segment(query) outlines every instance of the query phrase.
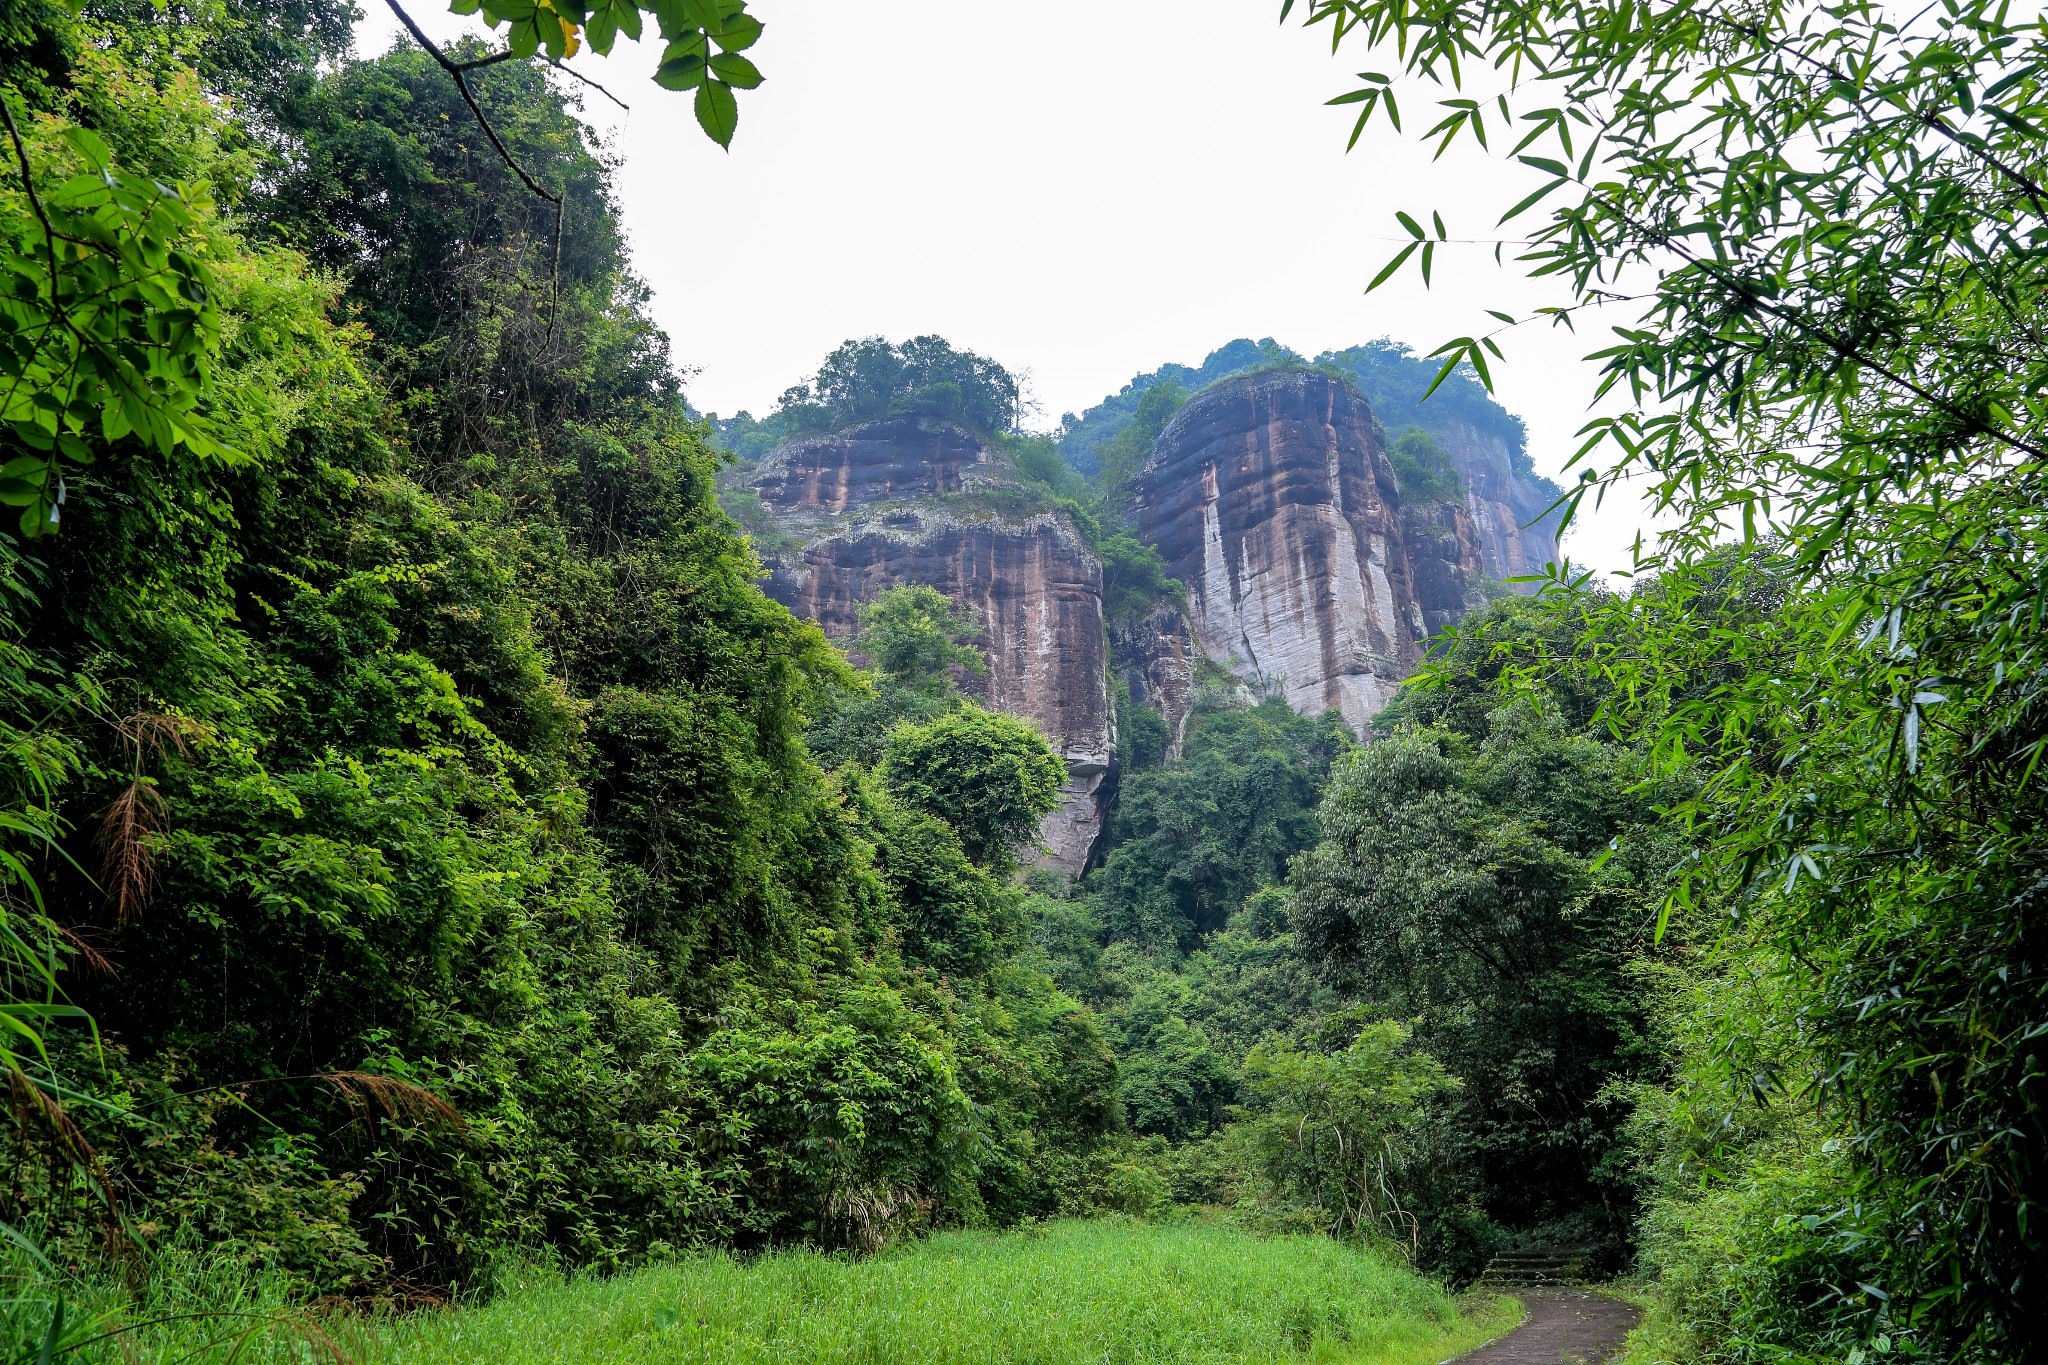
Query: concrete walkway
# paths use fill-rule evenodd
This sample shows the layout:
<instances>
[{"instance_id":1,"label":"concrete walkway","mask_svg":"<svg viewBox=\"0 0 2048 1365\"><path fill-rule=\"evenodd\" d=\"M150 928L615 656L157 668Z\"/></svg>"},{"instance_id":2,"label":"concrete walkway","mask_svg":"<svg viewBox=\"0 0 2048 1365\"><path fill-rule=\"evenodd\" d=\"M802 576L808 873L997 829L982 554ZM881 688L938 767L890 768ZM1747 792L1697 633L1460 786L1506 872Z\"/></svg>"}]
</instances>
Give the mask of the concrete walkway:
<instances>
[{"instance_id":1,"label":"concrete walkway","mask_svg":"<svg viewBox=\"0 0 2048 1365\"><path fill-rule=\"evenodd\" d=\"M1456 1359L1455 1365L1569 1365L1573 1362L1599 1365L1618 1353L1628 1331L1634 1326L1640 1313L1632 1304L1585 1290L1544 1288L1514 1291L1528 1311L1524 1324L1502 1337Z\"/></svg>"}]
</instances>

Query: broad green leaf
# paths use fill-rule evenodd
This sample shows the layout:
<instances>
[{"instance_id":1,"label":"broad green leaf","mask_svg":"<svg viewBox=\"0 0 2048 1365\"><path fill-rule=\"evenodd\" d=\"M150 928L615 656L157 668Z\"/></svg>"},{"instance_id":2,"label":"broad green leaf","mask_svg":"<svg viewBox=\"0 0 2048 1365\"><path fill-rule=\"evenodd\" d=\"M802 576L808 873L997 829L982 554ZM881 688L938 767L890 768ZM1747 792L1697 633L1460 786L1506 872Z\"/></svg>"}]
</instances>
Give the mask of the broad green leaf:
<instances>
[{"instance_id":1,"label":"broad green leaf","mask_svg":"<svg viewBox=\"0 0 2048 1365\"><path fill-rule=\"evenodd\" d=\"M737 105L731 87L716 79L706 79L698 86L695 102L695 112L699 125L709 137L723 148L729 149L737 124Z\"/></svg>"},{"instance_id":2,"label":"broad green leaf","mask_svg":"<svg viewBox=\"0 0 2048 1365\"><path fill-rule=\"evenodd\" d=\"M741 89L753 89L760 85L763 78L752 62L745 56L732 52L714 54L709 61L710 70L721 80L731 86Z\"/></svg>"},{"instance_id":3,"label":"broad green leaf","mask_svg":"<svg viewBox=\"0 0 2048 1365\"><path fill-rule=\"evenodd\" d=\"M739 12L723 20L719 26L711 31L713 39L722 50L731 53L736 53L751 47L759 40L764 28L762 22L743 12Z\"/></svg>"},{"instance_id":4,"label":"broad green leaf","mask_svg":"<svg viewBox=\"0 0 2048 1365\"><path fill-rule=\"evenodd\" d=\"M695 51L686 51L681 55L662 62L654 77L656 83L673 90L683 90L698 87L704 78L706 69L705 59Z\"/></svg>"}]
</instances>

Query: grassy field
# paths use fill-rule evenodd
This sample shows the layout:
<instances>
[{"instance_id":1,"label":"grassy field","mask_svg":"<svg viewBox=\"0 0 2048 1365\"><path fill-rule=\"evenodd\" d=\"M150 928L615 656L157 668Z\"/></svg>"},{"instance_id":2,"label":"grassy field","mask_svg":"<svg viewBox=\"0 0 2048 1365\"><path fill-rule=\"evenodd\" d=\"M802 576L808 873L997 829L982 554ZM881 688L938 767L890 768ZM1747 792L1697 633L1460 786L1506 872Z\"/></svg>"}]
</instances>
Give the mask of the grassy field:
<instances>
[{"instance_id":1,"label":"grassy field","mask_svg":"<svg viewBox=\"0 0 2048 1365\"><path fill-rule=\"evenodd\" d=\"M943 1234L861 1262L792 1251L746 1261L708 1256L620 1277L514 1285L484 1308L415 1316L380 1333L363 1354L380 1365L666 1365L670 1362L871 1362L875 1365L1012 1362L1034 1365L1314 1361L1382 1365L1433 1365L1512 1326L1519 1316L1513 1301L1491 1301L1466 1316L1443 1290L1382 1259L1315 1237L1259 1239L1221 1227L1096 1221L1058 1223L1016 1232Z\"/></svg>"}]
</instances>

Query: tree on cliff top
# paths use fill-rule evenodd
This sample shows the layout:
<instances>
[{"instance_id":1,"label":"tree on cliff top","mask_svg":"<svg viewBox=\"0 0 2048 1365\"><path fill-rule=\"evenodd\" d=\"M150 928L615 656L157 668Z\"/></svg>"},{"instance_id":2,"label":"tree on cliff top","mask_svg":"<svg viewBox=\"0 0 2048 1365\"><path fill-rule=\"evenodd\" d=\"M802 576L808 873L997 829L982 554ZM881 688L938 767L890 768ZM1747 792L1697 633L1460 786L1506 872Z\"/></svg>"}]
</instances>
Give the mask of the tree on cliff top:
<instances>
[{"instance_id":1,"label":"tree on cliff top","mask_svg":"<svg viewBox=\"0 0 2048 1365\"><path fill-rule=\"evenodd\" d=\"M954 421L983 437L1014 435L1021 415L1022 402L1017 378L995 360L956 348L940 336L928 335L895 344L879 336L847 341L826 356L814 376L785 390L776 409L758 420L745 410L721 421L713 414L720 444L746 462L795 437L843 429L871 421L905 417Z\"/></svg>"},{"instance_id":2,"label":"tree on cliff top","mask_svg":"<svg viewBox=\"0 0 2048 1365\"><path fill-rule=\"evenodd\" d=\"M781 412L808 429L827 429L892 417L925 417L956 421L983 436L1014 431L1021 413L1018 381L1002 366L989 358L955 348L940 336L928 335L897 344L876 336L846 342L827 356L812 380L784 392Z\"/></svg>"}]
</instances>

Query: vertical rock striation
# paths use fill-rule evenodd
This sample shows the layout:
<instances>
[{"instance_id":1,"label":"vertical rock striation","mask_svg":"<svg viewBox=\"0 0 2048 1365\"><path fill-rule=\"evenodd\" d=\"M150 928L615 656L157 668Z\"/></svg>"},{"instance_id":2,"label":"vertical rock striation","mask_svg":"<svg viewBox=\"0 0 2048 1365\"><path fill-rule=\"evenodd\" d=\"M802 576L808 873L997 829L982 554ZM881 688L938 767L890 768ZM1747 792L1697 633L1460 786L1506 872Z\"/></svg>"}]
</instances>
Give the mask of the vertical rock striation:
<instances>
[{"instance_id":1,"label":"vertical rock striation","mask_svg":"<svg viewBox=\"0 0 2048 1365\"><path fill-rule=\"evenodd\" d=\"M1546 479L1517 477L1507 445L1497 436L1481 432L1462 422L1455 422L1437 435L1438 444L1449 456L1463 486L1484 573L1498 579L1541 573L1556 555L1559 514L1549 509L1560 491Z\"/></svg>"},{"instance_id":2,"label":"vertical rock striation","mask_svg":"<svg viewBox=\"0 0 2048 1365\"><path fill-rule=\"evenodd\" d=\"M1133 524L1185 588L1185 610L1167 604L1105 636L1102 565L1074 521L969 431L949 423L897 418L786 444L764 457L747 476L776 534L764 537L769 593L840 640L854 633L857 607L894 583L928 583L977 613L989 662L985 703L1036 721L1069 765L1066 798L1042 831L1053 868L1078 875L1099 842L1117 773L1110 657L1134 704L1156 708L1167 721L1170 752L1179 752L1203 659L1308 714L1333 708L1361 731L1419 662L1423 642L1467 611L1479 580L1537 573L1555 554L1555 518L1543 516L1557 489L1540 479L1518 476L1506 440L1457 419L1431 431L1463 482L1462 498L1404 505L1378 420L1352 384L1322 369L1292 368L1226 378L1192 398L1162 432L1132 485Z\"/></svg>"},{"instance_id":3,"label":"vertical rock striation","mask_svg":"<svg viewBox=\"0 0 2048 1365\"><path fill-rule=\"evenodd\" d=\"M1425 635L1432 635L1458 620L1467 609L1469 594L1479 578L1488 572L1472 515L1464 502L1413 503L1402 508L1402 530L1410 568L1410 580Z\"/></svg>"},{"instance_id":4,"label":"vertical rock striation","mask_svg":"<svg viewBox=\"0 0 2048 1365\"><path fill-rule=\"evenodd\" d=\"M1177 605L1165 605L1134 621L1113 624L1110 633L1111 653L1134 704L1159 711L1168 729L1166 757L1179 757L1192 704L1198 650L1190 634L1186 616Z\"/></svg>"},{"instance_id":5,"label":"vertical rock striation","mask_svg":"<svg viewBox=\"0 0 2048 1365\"><path fill-rule=\"evenodd\" d=\"M1427 626L1411 573L1397 485L1380 430L1366 402L1345 382L1316 370L1294 369L1252 375L1219 383L1187 404L1164 430L1137 477L1133 504L1139 534L1157 549L1187 590L1191 632L1205 654L1259 689L1276 692L1307 714L1333 708L1361 730L1412 670Z\"/></svg>"},{"instance_id":6,"label":"vertical rock striation","mask_svg":"<svg viewBox=\"0 0 2048 1365\"><path fill-rule=\"evenodd\" d=\"M752 473L752 488L791 547L767 553L769 594L842 641L855 631L857 607L896 583L927 583L975 612L983 625L979 643L988 656L985 704L1036 721L1068 766L1064 802L1041 830L1051 867L1078 875L1101 834L1109 793L1114 739L1102 605L1102 566L1064 512L1030 510L1029 492L1009 484L992 452L968 431L951 424L898 418L786 444L764 457Z\"/></svg>"}]
</instances>

